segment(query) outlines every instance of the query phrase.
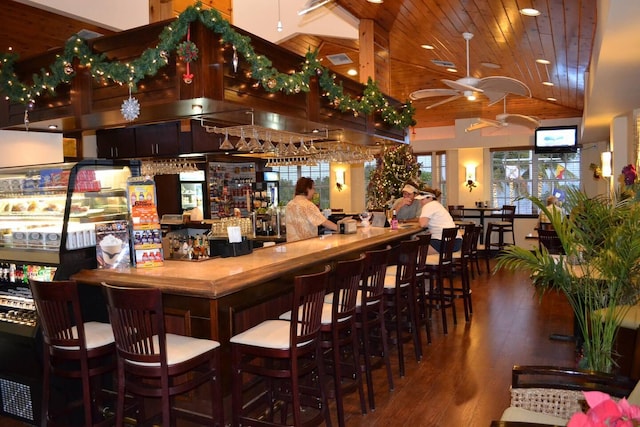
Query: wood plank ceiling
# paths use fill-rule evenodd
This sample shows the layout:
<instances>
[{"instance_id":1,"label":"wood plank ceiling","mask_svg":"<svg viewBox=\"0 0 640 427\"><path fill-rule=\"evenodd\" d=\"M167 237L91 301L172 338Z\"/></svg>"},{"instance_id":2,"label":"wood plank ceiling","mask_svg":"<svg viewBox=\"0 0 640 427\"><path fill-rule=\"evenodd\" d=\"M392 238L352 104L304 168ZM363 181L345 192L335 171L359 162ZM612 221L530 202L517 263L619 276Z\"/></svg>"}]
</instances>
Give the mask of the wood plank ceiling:
<instances>
[{"instance_id":1,"label":"wood plank ceiling","mask_svg":"<svg viewBox=\"0 0 640 427\"><path fill-rule=\"evenodd\" d=\"M370 19L389 34L388 64L389 70L389 95L404 101L412 91L429 88L446 88L441 79L458 79L466 75L466 50L462 32L472 32L474 36L470 43L470 73L476 78L499 75L515 78L527 84L532 92L532 99L514 96L507 98L507 112L535 116L541 119L582 117L584 90L584 74L589 64L596 23L596 1L590 0L386 0L380 6L366 1L335 0L328 7L340 6L357 18ZM15 1L5 2L0 20L0 49L6 52L10 46L23 57L39 53L64 44L67 38L82 28L110 35L110 30L25 5ZM502 103L489 107L486 98L480 96L479 101L471 102L461 99L427 110L426 106L442 98L434 98L415 101L417 127L452 126L456 119L474 117L493 118L504 110ZM319 50L320 57L345 52L354 63L338 67L325 60L325 65L346 76L346 68L359 68L359 41L309 35L298 35L282 43L284 47L303 55L310 48ZM542 14L536 18L519 15L519 7L536 7ZM435 64L431 60L453 61L458 71L454 74ZM540 57L549 60L548 66L535 63ZM432 45L436 49L428 50L421 48L422 43ZM487 68L483 63L497 64L500 68ZM553 81L554 87L542 85L545 80ZM546 101L549 97L557 98L556 102Z\"/></svg>"}]
</instances>

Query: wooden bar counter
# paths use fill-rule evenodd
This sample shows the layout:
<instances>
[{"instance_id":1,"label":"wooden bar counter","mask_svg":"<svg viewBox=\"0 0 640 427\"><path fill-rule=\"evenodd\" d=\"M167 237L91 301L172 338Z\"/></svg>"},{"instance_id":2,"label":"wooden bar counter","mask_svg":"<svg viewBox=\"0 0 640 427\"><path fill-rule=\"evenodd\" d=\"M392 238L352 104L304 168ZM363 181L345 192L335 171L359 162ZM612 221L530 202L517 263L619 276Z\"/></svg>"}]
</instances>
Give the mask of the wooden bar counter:
<instances>
[{"instance_id":1,"label":"wooden bar counter","mask_svg":"<svg viewBox=\"0 0 640 427\"><path fill-rule=\"evenodd\" d=\"M232 335L242 331L268 318L273 318L290 309L290 299L294 276L320 270L325 265L337 260L353 258L367 250L380 248L409 238L421 230L417 225L405 225L398 230L371 227L359 228L356 234L331 234L301 241L257 249L250 254L236 257L216 258L205 261L180 261L166 260L163 267L115 270L83 270L71 277L83 285L98 286L103 282L118 286L143 287L154 287L162 290L168 330L191 336L214 339L222 343L223 364L230 365L229 340ZM225 377L225 389L229 385Z\"/></svg>"}]
</instances>

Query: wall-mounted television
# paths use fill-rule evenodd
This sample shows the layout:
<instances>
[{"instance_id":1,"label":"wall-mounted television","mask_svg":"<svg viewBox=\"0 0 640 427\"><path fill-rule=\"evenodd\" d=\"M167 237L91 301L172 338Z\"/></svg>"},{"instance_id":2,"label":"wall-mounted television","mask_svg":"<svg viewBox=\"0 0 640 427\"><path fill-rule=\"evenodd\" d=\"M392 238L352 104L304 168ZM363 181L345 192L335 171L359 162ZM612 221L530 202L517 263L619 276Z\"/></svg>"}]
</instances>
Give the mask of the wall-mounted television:
<instances>
[{"instance_id":1,"label":"wall-mounted television","mask_svg":"<svg viewBox=\"0 0 640 427\"><path fill-rule=\"evenodd\" d=\"M576 152L578 147L578 135L577 126L572 126L538 127L535 131L534 143L535 145L535 153L559 153Z\"/></svg>"}]
</instances>

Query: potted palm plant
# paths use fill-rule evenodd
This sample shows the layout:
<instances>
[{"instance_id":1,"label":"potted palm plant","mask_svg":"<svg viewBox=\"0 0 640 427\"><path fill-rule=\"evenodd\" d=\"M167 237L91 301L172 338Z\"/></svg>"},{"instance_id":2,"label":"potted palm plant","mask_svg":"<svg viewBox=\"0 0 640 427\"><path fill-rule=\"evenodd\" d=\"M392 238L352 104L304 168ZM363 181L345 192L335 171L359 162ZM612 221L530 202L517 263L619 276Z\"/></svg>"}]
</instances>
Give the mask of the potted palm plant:
<instances>
[{"instance_id":1,"label":"potted palm plant","mask_svg":"<svg viewBox=\"0 0 640 427\"><path fill-rule=\"evenodd\" d=\"M611 373L615 365L613 346L618 326L631 305L638 303L640 295L640 204L630 198L622 199L615 195L611 198L601 196L589 197L583 192L573 189L567 189L564 204L566 219L559 210L549 211L541 200L533 197L528 198L550 219L564 250L564 255L551 255L545 247L532 250L516 246L507 247L498 257L496 269L504 268L513 270L526 268L530 271L535 291L540 296L547 292L557 291L565 294L573 310L584 341L583 347L584 357L582 363L585 368Z\"/></svg>"}]
</instances>

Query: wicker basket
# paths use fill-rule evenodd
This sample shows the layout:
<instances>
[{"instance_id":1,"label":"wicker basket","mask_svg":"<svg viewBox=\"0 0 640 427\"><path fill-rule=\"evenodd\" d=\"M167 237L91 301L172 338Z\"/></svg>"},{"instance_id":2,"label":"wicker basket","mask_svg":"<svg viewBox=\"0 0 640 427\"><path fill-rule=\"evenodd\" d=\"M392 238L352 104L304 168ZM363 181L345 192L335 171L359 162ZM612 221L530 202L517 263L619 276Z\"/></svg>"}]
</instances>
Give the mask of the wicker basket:
<instances>
[{"instance_id":1,"label":"wicker basket","mask_svg":"<svg viewBox=\"0 0 640 427\"><path fill-rule=\"evenodd\" d=\"M568 420L574 413L583 411L583 406L585 403L583 393L578 391L544 388L511 388L511 406L558 417Z\"/></svg>"}]
</instances>

